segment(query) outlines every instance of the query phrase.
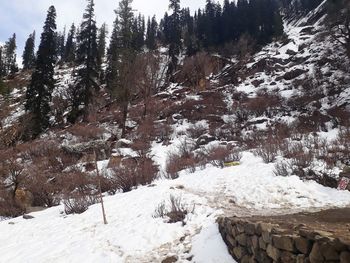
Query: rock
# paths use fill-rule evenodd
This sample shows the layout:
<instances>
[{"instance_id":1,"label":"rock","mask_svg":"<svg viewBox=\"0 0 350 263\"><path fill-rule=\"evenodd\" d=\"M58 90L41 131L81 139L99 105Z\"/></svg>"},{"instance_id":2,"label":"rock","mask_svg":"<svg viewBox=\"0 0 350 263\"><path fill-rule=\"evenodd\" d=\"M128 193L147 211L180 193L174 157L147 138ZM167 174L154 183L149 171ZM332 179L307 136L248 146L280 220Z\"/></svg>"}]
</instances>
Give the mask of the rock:
<instances>
[{"instance_id":1,"label":"rock","mask_svg":"<svg viewBox=\"0 0 350 263\"><path fill-rule=\"evenodd\" d=\"M28 219L33 219L34 217L35 216L28 215L24 214L26 215L23 215L23 219L30 220Z\"/></svg>"},{"instance_id":2,"label":"rock","mask_svg":"<svg viewBox=\"0 0 350 263\"><path fill-rule=\"evenodd\" d=\"M232 236L228 234L227 236L226 234L226 239L229 244L231 247L235 247L237 244L237 243L233 238Z\"/></svg>"},{"instance_id":3,"label":"rock","mask_svg":"<svg viewBox=\"0 0 350 263\"><path fill-rule=\"evenodd\" d=\"M244 226L242 224L238 223L236 225L237 232L240 233L244 233Z\"/></svg>"},{"instance_id":4,"label":"rock","mask_svg":"<svg viewBox=\"0 0 350 263\"><path fill-rule=\"evenodd\" d=\"M300 69L296 69L285 73L283 76L284 79L286 80L290 80L294 79L307 72L307 71Z\"/></svg>"},{"instance_id":5,"label":"rock","mask_svg":"<svg viewBox=\"0 0 350 263\"><path fill-rule=\"evenodd\" d=\"M246 256L243 256L240 262L241 263L249 263L250 261L250 257L248 255L244 255Z\"/></svg>"},{"instance_id":6,"label":"rock","mask_svg":"<svg viewBox=\"0 0 350 263\"><path fill-rule=\"evenodd\" d=\"M267 254L265 251L260 250L256 256L255 254L255 259L260 263L268 263L272 262L272 260Z\"/></svg>"},{"instance_id":7,"label":"rock","mask_svg":"<svg viewBox=\"0 0 350 263\"><path fill-rule=\"evenodd\" d=\"M272 242L272 240L271 235L269 231L265 231L263 232L262 233L262 237L264 242L268 244Z\"/></svg>"},{"instance_id":8,"label":"rock","mask_svg":"<svg viewBox=\"0 0 350 263\"><path fill-rule=\"evenodd\" d=\"M173 263L177 262L178 258L177 256L170 256L172 257L168 257L161 261L161 263Z\"/></svg>"},{"instance_id":9,"label":"rock","mask_svg":"<svg viewBox=\"0 0 350 263\"><path fill-rule=\"evenodd\" d=\"M304 263L306 258L305 255L301 254L300 254L296 256L296 261L294 262L299 263Z\"/></svg>"},{"instance_id":10,"label":"rock","mask_svg":"<svg viewBox=\"0 0 350 263\"><path fill-rule=\"evenodd\" d=\"M288 236L284 236L274 235L273 237L272 235L273 244L276 248L292 252L295 251L294 243L293 238L294 237Z\"/></svg>"},{"instance_id":11,"label":"rock","mask_svg":"<svg viewBox=\"0 0 350 263\"><path fill-rule=\"evenodd\" d=\"M245 232L246 234L250 235L254 235L256 231L255 232L256 227L254 223L248 223L244 226Z\"/></svg>"},{"instance_id":12,"label":"rock","mask_svg":"<svg viewBox=\"0 0 350 263\"><path fill-rule=\"evenodd\" d=\"M262 232L267 232L271 231L271 230L274 226L274 225L266 223L259 223L257 226L257 227L256 231L258 235L262 235Z\"/></svg>"},{"instance_id":13,"label":"rock","mask_svg":"<svg viewBox=\"0 0 350 263\"><path fill-rule=\"evenodd\" d=\"M350 252L345 251L341 253L340 256L340 263L349 263L350 261Z\"/></svg>"},{"instance_id":14,"label":"rock","mask_svg":"<svg viewBox=\"0 0 350 263\"><path fill-rule=\"evenodd\" d=\"M247 252L245 248L238 246L233 248L233 253L235 257L239 260L245 255L247 254Z\"/></svg>"},{"instance_id":15,"label":"rock","mask_svg":"<svg viewBox=\"0 0 350 263\"><path fill-rule=\"evenodd\" d=\"M257 88L258 87L265 82L262 80L254 80L251 82L253 86Z\"/></svg>"},{"instance_id":16,"label":"rock","mask_svg":"<svg viewBox=\"0 0 350 263\"><path fill-rule=\"evenodd\" d=\"M286 52L287 55L289 55L293 56L297 54L298 53L292 50L288 49Z\"/></svg>"},{"instance_id":17,"label":"rock","mask_svg":"<svg viewBox=\"0 0 350 263\"><path fill-rule=\"evenodd\" d=\"M245 234L241 234L237 236L236 235L236 240L240 245L245 246L247 245L247 236Z\"/></svg>"},{"instance_id":18,"label":"rock","mask_svg":"<svg viewBox=\"0 0 350 263\"><path fill-rule=\"evenodd\" d=\"M254 249L255 250L259 248L259 240L258 236L252 236L251 239L252 246Z\"/></svg>"},{"instance_id":19,"label":"rock","mask_svg":"<svg viewBox=\"0 0 350 263\"><path fill-rule=\"evenodd\" d=\"M109 157L111 150L109 145L106 141L100 140L95 140L97 141L92 141L84 143L80 143L72 145L63 145L62 148L66 153L73 154L82 155L87 153L92 154L95 150L97 157L98 161L107 159Z\"/></svg>"},{"instance_id":20,"label":"rock","mask_svg":"<svg viewBox=\"0 0 350 263\"><path fill-rule=\"evenodd\" d=\"M279 261L281 254L280 250L274 247L270 244L269 244L266 251L268 256L274 260L275 261Z\"/></svg>"},{"instance_id":21,"label":"rock","mask_svg":"<svg viewBox=\"0 0 350 263\"><path fill-rule=\"evenodd\" d=\"M339 254L336 250L334 246L327 242L320 245L321 253L324 258L328 261L339 261Z\"/></svg>"},{"instance_id":22,"label":"rock","mask_svg":"<svg viewBox=\"0 0 350 263\"><path fill-rule=\"evenodd\" d=\"M295 238L294 239L295 245L298 251L304 254L309 254L311 250L312 246L312 242L307 239L302 237L297 237Z\"/></svg>"},{"instance_id":23,"label":"rock","mask_svg":"<svg viewBox=\"0 0 350 263\"><path fill-rule=\"evenodd\" d=\"M198 146L206 145L211 142L216 140L216 137L206 134L202 135L197 139L196 144Z\"/></svg>"},{"instance_id":24,"label":"rock","mask_svg":"<svg viewBox=\"0 0 350 263\"><path fill-rule=\"evenodd\" d=\"M314 243L313 247L309 256L310 257L310 261L311 263L315 263L324 262L324 258L321 253L320 245L318 243Z\"/></svg>"},{"instance_id":25,"label":"rock","mask_svg":"<svg viewBox=\"0 0 350 263\"><path fill-rule=\"evenodd\" d=\"M290 252L284 251L281 254L281 262L286 263L294 263L296 260L296 256Z\"/></svg>"},{"instance_id":26,"label":"rock","mask_svg":"<svg viewBox=\"0 0 350 263\"><path fill-rule=\"evenodd\" d=\"M263 239L262 237L259 237L259 247L264 250L266 250L267 246L267 244Z\"/></svg>"}]
</instances>

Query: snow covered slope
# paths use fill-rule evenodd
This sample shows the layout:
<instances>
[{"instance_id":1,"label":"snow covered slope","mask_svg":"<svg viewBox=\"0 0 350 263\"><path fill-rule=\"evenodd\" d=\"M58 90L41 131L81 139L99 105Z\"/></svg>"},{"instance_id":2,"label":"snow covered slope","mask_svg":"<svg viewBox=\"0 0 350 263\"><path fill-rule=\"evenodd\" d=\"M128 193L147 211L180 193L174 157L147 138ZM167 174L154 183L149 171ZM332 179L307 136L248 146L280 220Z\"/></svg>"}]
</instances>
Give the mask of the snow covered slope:
<instances>
[{"instance_id":1,"label":"snow covered slope","mask_svg":"<svg viewBox=\"0 0 350 263\"><path fill-rule=\"evenodd\" d=\"M167 257L176 255L180 262L195 262L200 263L233 262L219 234L215 221L218 215L230 211L238 216L261 214L293 212L305 209L350 205L350 193L323 187L314 182L304 182L296 177L277 177L273 175L273 165L264 163L250 153L244 153L241 166L222 169L212 167L190 174L183 172L177 180L158 180L153 186L139 188L128 193L122 193L105 198L108 225L103 225L100 205L94 205L81 215L64 215L62 206L31 214L36 218L29 220L18 218L0 222L0 262L138 262L160 262ZM181 197L183 203L190 207L194 207L193 213L187 215L184 226L180 223L168 224L161 218L153 218L154 211L162 200L168 200L170 194Z\"/></svg>"}]
</instances>

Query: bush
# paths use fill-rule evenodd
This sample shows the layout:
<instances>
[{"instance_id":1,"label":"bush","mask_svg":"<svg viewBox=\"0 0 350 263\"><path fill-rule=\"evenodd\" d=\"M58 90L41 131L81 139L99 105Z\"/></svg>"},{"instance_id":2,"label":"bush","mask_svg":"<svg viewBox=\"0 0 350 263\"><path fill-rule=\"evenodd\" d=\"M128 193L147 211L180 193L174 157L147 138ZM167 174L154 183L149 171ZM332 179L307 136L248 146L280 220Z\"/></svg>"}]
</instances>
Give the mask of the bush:
<instances>
[{"instance_id":1,"label":"bush","mask_svg":"<svg viewBox=\"0 0 350 263\"><path fill-rule=\"evenodd\" d=\"M16 217L22 215L25 211L23 207L16 203L13 196L6 190L5 190L3 186L0 189L0 217L9 217L11 218Z\"/></svg>"},{"instance_id":2,"label":"bush","mask_svg":"<svg viewBox=\"0 0 350 263\"><path fill-rule=\"evenodd\" d=\"M269 136L264 142L260 143L259 147L255 150L254 149L254 154L257 156L261 157L265 163L270 163L275 161L278 154L279 146L279 140L271 136Z\"/></svg>"},{"instance_id":3,"label":"bush","mask_svg":"<svg viewBox=\"0 0 350 263\"><path fill-rule=\"evenodd\" d=\"M290 170L290 165L289 163L285 161L282 161L275 164L275 166L274 175L279 176L286 177L291 175Z\"/></svg>"},{"instance_id":4,"label":"bush","mask_svg":"<svg viewBox=\"0 0 350 263\"><path fill-rule=\"evenodd\" d=\"M151 183L157 178L159 170L157 166L154 164L153 160L147 157L138 158L138 159L134 158L128 159L122 161L121 165L116 166L112 167L111 187L117 190L120 189L124 192L129 192L135 187L142 185L146 185Z\"/></svg>"},{"instance_id":5,"label":"bush","mask_svg":"<svg viewBox=\"0 0 350 263\"><path fill-rule=\"evenodd\" d=\"M176 197L172 195L170 195L169 202L167 205L165 201L164 201L158 205L158 206L155 210L153 217L156 218L165 218L167 219L167 223L173 223L182 222L184 226L185 224L184 220L189 213L193 213L194 209L194 205L192 209L189 209L188 206L183 203L181 197Z\"/></svg>"},{"instance_id":6,"label":"bush","mask_svg":"<svg viewBox=\"0 0 350 263\"><path fill-rule=\"evenodd\" d=\"M200 123L197 123L193 125L187 130L187 132L192 139L197 139L201 136L207 133L208 132L208 128L204 124Z\"/></svg>"},{"instance_id":7,"label":"bush","mask_svg":"<svg viewBox=\"0 0 350 263\"><path fill-rule=\"evenodd\" d=\"M228 162L239 161L242 157L242 155L240 151L229 146L215 146L217 147L213 147L207 151L207 157L206 155L207 162L211 163L214 166L221 168L223 168L225 163Z\"/></svg>"},{"instance_id":8,"label":"bush","mask_svg":"<svg viewBox=\"0 0 350 263\"><path fill-rule=\"evenodd\" d=\"M170 179L174 179L178 178L178 172L187 168L192 167L192 171L195 170L196 161L193 159L195 159L192 153L186 157L180 154L176 153L168 153L168 156L166 164L166 177Z\"/></svg>"},{"instance_id":9,"label":"bush","mask_svg":"<svg viewBox=\"0 0 350 263\"><path fill-rule=\"evenodd\" d=\"M65 212L68 216L68 214L80 214L86 211L90 205L97 203L97 200L95 196L89 195L75 194L64 198L63 203Z\"/></svg>"}]
</instances>

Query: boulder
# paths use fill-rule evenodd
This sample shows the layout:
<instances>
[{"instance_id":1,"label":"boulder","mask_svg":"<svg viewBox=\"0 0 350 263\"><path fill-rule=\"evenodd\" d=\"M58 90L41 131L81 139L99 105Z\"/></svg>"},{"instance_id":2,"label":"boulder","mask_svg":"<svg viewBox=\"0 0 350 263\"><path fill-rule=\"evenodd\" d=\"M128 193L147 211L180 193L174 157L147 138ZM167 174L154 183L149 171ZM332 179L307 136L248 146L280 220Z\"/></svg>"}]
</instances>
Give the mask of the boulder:
<instances>
[{"instance_id":1,"label":"boulder","mask_svg":"<svg viewBox=\"0 0 350 263\"><path fill-rule=\"evenodd\" d=\"M324 262L324 257L322 255L320 245L317 243L316 242L313 246L313 247L309 256L310 258L310 262L313 263L319 263Z\"/></svg>"},{"instance_id":2,"label":"boulder","mask_svg":"<svg viewBox=\"0 0 350 263\"><path fill-rule=\"evenodd\" d=\"M306 71L302 69L296 69L285 73L283 76L284 79L286 80L290 80L294 79L307 72L308 71Z\"/></svg>"},{"instance_id":3,"label":"boulder","mask_svg":"<svg viewBox=\"0 0 350 263\"><path fill-rule=\"evenodd\" d=\"M312 242L307 239L302 237L297 236L299 237L294 238L294 242L297 249L297 250L303 254L309 254L311 250L312 246Z\"/></svg>"},{"instance_id":4,"label":"boulder","mask_svg":"<svg viewBox=\"0 0 350 263\"><path fill-rule=\"evenodd\" d=\"M281 251L278 249L274 247L270 244L269 244L266 251L267 255L275 261L278 262L280 258L281 254Z\"/></svg>"},{"instance_id":5,"label":"boulder","mask_svg":"<svg viewBox=\"0 0 350 263\"><path fill-rule=\"evenodd\" d=\"M276 248L292 252L295 251L294 243L293 238L292 236L286 236L274 235L272 236L273 244Z\"/></svg>"},{"instance_id":6,"label":"boulder","mask_svg":"<svg viewBox=\"0 0 350 263\"><path fill-rule=\"evenodd\" d=\"M341 253L340 256L340 263L346 263L350 262L350 252L345 251Z\"/></svg>"}]
</instances>

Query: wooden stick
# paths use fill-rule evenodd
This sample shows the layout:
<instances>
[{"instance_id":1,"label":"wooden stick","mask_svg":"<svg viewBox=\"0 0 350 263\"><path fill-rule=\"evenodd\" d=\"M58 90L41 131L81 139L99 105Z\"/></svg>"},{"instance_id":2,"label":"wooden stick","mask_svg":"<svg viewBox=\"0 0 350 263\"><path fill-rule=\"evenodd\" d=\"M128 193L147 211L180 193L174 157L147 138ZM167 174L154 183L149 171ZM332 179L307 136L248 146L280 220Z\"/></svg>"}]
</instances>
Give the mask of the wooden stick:
<instances>
[{"instance_id":1,"label":"wooden stick","mask_svg":"<svg viewBox=\"0 0 350 263\"><path fill-rule=\"evenodd\" d=\"M104 224L107 224L107 222L105 210L104 205L102 192L101 187L101 177L99 171L97 161L97 157L96 152L94 149L94 154L96 170L97 175L98 179L98 182L99 194L102 210L103 220Z\"/></svg>"}]
</instances>

